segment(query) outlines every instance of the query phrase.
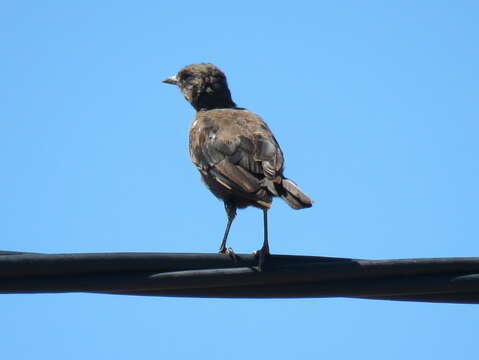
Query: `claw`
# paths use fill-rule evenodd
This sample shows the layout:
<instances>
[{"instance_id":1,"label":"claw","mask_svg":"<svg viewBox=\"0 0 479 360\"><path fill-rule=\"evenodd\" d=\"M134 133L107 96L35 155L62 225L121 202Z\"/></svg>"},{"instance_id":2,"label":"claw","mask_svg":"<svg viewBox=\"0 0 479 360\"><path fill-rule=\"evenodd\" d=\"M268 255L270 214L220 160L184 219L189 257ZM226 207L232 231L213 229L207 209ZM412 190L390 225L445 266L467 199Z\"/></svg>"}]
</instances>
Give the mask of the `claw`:
<instances>
[{"instance_id":1,"label":"claw","mask_svg":"<svg viewBox=\"0 0 479 360\"><path fill-rule=\"evenodd\" d=\"M238 262L239 259L235 252L234 252L232 248L227 248L225 252L225 254L229 255L231 257L234 262Z\"/></svg>"},{"instance_id":2,"label":"claw","mask_svg":"<svg viewBox=\"0 0 479 360\"><path fill-rule=\"evenodd\" d=\"M266 257L270 255L269 251L266 249L262 248L262 249L254 251L253 250L253 254L257 257L258 257L258 262L257 269L259 272L263 271L263 267Z\"/></svg>"},{"instance_id":3,"label":"claw","mask_svg":"<svg viewBox=\"0 0 479 360\"><path fill-rule=\"evenodd\" d=\"M238 262L239 259L235 252L234 252L232 248L223 248L225 249L220 249L219 252L220 253L227 255L235 262Z\"/></svg>"}]
</instances>

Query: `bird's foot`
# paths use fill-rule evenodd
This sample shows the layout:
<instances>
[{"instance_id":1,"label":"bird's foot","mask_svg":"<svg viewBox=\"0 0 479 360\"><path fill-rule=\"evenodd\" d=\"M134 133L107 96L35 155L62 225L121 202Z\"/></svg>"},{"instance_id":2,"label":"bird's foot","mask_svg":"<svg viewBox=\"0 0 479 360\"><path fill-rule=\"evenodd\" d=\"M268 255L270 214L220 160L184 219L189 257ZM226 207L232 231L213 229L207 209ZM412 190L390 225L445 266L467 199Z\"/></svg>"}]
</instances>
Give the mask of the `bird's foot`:
<instances>
[{"instance_id":1,"label":"bird's foot","mask_svg":"<svg viewBox=\"0 0 479 360\"><path fill-rule=\"evenodd\" d=\"M235 253L232 248L220 248L219 251L219 253L225 254L229 256L234 262L238 262L239 258L238 257Z\"/></svg>"},{"instance_id":2,"label":"bird's foot","mask_svg":"<svg viewBox=\"0 0 479 360\"><path fill-rule=\"evenodd\" d=\"M263 267L266 257L267 257L271 254L270 253L268 248L262 248L259 250L257 250L252 253L258 258L258 262L257 269L260 273L263 269Z\"/></svg>"}]
</instances>

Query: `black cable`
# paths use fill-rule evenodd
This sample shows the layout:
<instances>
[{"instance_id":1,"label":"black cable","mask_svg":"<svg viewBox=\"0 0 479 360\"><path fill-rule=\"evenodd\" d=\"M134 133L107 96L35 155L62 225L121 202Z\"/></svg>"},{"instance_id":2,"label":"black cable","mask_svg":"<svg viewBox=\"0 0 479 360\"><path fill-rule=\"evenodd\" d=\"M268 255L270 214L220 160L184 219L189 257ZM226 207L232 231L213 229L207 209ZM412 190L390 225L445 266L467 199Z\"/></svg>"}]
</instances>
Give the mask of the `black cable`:
<instances>
[{"instance_id":1,"label":"black cable","mask_svg":"<svg viewBox=\"0 0 479 360\"><path fill-rule=\"evenodd\" d=\"M224 254L182 253L114 253L46 254L0 251L0 293L88 292L137 295L240 298L343 297L413 301L479 303L479 258L444 258L373 260L283 255L273 255L267 258L262 272L256 269L257 260L253 254L238 254L236 261Z\"/></svg>"}]
</instances>

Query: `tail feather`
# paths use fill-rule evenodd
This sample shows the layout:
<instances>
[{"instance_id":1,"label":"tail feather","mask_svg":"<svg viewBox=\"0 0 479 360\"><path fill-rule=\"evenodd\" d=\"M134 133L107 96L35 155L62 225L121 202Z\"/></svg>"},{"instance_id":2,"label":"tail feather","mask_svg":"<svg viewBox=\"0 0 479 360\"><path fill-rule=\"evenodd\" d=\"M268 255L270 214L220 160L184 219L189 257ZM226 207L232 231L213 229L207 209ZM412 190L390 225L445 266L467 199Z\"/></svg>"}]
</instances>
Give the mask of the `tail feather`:
<instances>
[{"instance_id":1,"label":"tail feather","mask_svg":"<svg viewBox=\"0 0 479 360\"><path fill-rule=\"evenodd\" d=\"M278 195L292 207L292 208L297 209L307 208L311 207L313 202L312 199L307 196L293 181L289 179L283 178L281 184L277 184L276 188Z\"/></svg>"}]
</instances>

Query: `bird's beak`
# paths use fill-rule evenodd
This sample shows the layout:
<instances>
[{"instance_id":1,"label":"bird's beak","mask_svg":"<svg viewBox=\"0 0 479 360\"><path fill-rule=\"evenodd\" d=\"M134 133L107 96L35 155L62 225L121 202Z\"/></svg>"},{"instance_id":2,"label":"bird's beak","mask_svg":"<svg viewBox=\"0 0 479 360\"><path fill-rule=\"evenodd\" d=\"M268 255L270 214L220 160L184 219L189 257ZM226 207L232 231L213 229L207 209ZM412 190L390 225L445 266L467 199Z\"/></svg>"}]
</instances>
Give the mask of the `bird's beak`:
<instances>
[{"instance_id":1,"label":"bird's beak","mask_svg":"<svg viewBox=\"0 0 479 360\"><path fill-rule=\"evenodd\" d=\"M170 77L169 77L162 81L164 83L170 84L177 85L177 77L178 76L174 75Z\"/></svg>"}]
</instances>

